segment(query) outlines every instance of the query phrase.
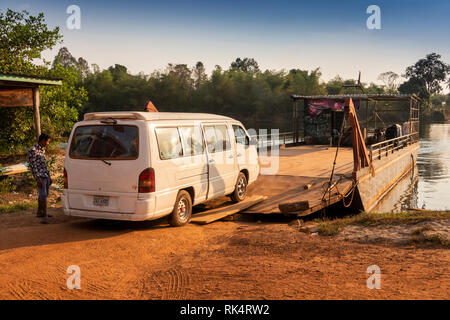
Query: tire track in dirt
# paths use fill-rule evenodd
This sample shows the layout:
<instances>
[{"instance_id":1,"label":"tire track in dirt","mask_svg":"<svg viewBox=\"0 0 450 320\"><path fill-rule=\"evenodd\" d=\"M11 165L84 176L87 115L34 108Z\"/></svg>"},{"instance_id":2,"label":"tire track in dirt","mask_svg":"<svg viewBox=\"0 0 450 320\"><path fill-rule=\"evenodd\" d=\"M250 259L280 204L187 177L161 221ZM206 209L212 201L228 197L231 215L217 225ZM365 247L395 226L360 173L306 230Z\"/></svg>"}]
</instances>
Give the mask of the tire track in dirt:
<instances>
[{"instance_id":1,"label":"tire track in dirt","mask_svg":"<svg viewBox=\"0 0 450 320\"><path fill-rule=\"evenodd\" d=\"M113 289L108 286L106 286L98 284L89 283L85 286L87 292L90 293L95 296L95 298L105 297L104 298L110 297L112 290ZM81 288L84 289L83 284L81 284Z\"/></svg>"},{"instance_id":2,"label":"tire track in dirt","mask_svg":"<svg viewBox=\"0 0 450 320\"><path fill-rule=\"evenodd\" d=\"M168 268L170 269L151 272L147 272L136 281L137 293L137 299L150 299L173 300L177 300L188 299L188 294L187 294L191 280L191 276L187 270L179 268Z\"/></svg>"},{"instance_id":3,"label":"tire track in dirt","mask_svg":"<svg viewBox=\"0 0 450 320\"><path fill-rule=\"evenodd\" d=\"M45 282L29 280L23 280L21 281L15 281L8 283L7 288L8 286L8 291L14 299L23 300L29 300L33 299L46 300L59 299L60 297L52 293L48 285L45 287L46 283Z\"/></svg>"}]
</instances>

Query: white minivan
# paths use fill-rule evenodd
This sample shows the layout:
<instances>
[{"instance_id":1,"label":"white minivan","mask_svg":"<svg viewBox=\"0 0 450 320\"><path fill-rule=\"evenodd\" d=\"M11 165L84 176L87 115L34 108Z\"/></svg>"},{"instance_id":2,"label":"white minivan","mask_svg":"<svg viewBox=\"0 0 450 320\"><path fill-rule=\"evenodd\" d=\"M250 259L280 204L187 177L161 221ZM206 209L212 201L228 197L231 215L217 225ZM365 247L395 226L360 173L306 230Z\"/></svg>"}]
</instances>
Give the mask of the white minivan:
<instances>
[{"instance_id":1,"label":"white minivan","mask_svg":"<svg viewBox=\"0 0 450 320\"><path fill-rule=\"evenodd\" d=\"M62 201L65 214L71 216L120 220L151 220L170 215L170 223L176 227L188 223L192 213L192 206L227 194L235 202L243 201L246 196L248 185L257 179L259 172L258 156L256 146L241 123L231 118L212 114L157 112L99 112L86 114L83 121L77 122L74 126L70 136L64 163L64 189Z\"/></svg>"}]
</instances>

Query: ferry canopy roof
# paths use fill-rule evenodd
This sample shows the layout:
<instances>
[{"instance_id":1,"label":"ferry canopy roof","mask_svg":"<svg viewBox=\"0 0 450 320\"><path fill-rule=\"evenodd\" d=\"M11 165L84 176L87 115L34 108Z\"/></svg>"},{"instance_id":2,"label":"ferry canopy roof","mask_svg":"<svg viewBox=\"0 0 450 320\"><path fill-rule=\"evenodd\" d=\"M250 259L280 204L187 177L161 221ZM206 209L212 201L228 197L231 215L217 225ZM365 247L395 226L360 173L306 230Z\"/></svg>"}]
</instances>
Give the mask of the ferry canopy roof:
<instances>
[{"instance_id":1,"label":"ferry canopy roof","mask_svg":"<svg viewBox=\"0 0 450 320\"><path fill-rule=\"evenodd\" d=\"M310 96L296 95L291 95L292 101L303 100L320 100L324 99L337 100L344 100L350 98L354 100L369 101L410 101L412 100L417 102L421 100L417 95L413 94L345 94L341 95L315 95Z\"/></svg>"}]
</instances>

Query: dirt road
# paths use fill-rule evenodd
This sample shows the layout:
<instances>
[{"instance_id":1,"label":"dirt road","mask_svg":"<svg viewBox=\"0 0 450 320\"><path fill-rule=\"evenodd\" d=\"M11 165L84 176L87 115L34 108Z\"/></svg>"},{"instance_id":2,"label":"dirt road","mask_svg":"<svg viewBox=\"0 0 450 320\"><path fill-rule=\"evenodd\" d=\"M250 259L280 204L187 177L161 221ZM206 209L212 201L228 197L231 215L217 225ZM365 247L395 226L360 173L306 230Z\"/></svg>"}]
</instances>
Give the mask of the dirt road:
<instances>
[{"instance_id":1,"label":"dirt road","mask_svg":"<svg viewBox=\"0 0 450 320\"><path fill-rule=\"evenodd\" d=\"M61 208L50 209L54 216L49 225L41 225L31 211L0 215L0 299L379 299L449 299L450 285L449 268L450 250L440 247L416 248L408 245L392 246L385 244L362 244L302 233L285 221L265 218L263 222L251 221L223 221L204 226L190 225L180 228L169 228L163 221L136 223L78 219L63 216ZM381 290L369 290L366 285L366 267L376 264L381 268ZM68 290L66 269L71 265L78 265L81 270L81 290Z\"/></svg>"}]
</instances>

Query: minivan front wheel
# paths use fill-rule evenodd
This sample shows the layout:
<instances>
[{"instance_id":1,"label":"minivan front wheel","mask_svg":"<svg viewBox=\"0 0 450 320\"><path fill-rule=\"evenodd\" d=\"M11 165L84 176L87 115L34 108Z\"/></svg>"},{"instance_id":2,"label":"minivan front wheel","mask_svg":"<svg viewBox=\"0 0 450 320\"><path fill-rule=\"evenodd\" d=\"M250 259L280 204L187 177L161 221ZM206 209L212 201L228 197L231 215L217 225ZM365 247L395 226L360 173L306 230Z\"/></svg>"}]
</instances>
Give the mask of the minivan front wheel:
<instances>
[{"instance_id":1,"label":"minivan front wheel","mask_svg":"<svg viewBox=\"0 0 450 320\"><path fill-rule=\"evenodd\" d=\"M236 203L240 202L244 200L247 194L247 179L244 173L240 172L238 176L234 191L233 192L230 196L231 200Z\"/></svg>"},{"instance_id":2,"label":"minivan front wheel","mask_svg":"<svg viewBox=\"0 0 450 320\"><path fill-rule=\"evenodd\" d=\"M170 217L170 224L175 227L182 226L189 222L192 212L192 201L189 193L185 190L181 190L178 194L175 203L174 208Z\"/></svg>"}]
</instances>

